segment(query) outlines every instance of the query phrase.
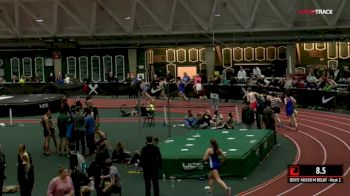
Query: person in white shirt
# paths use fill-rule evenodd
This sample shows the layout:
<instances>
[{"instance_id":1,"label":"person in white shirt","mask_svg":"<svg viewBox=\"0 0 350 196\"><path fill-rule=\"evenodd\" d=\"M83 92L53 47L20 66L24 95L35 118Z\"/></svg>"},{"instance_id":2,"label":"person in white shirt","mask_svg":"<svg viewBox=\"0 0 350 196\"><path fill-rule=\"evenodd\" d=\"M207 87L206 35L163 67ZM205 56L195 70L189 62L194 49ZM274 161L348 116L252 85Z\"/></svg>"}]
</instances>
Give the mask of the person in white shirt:
<instances>
[{"instance_id":1,"label":"person in white shirt","mask_svg":"<svg viewBox=\"0 0 350 196\"><path fill-rule=\"evenodd\" d=\"M255 75L260 77L262 75L261 72L260 68L256 66L256 67L253 68L253 75Z\"/></svg>"},{"instance_id":2,"label":"person in white shirt","mask_svg":"<svg viewBox=\"0 0 350 196\"><path fill-rule=\"evenodd\" d=\"M247 76L246 77L246 72L242 66L241 66L239 71L238 72L237 76L238 80L242 82L243 81L244 81Z\"/></svg>"},{"instance_id":3,"label":"person in white shirt","mask_svg":"<svg viewBox=\"0 0 350 196\"><path fill-rule=\"evenodd\" d=\"M70 83L70 79L69 75L66 74L65 77L64 82L65 84L69 84Z\"/></svg>"}]
</instances>

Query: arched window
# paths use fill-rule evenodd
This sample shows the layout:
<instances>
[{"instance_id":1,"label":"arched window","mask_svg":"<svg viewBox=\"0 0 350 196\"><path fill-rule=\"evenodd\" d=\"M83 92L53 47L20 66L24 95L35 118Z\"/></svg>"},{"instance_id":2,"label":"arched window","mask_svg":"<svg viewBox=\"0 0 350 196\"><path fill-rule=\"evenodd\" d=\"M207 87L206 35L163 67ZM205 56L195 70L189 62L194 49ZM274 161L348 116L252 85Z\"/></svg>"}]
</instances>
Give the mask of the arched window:
<instances>
[{"instance_id":1,"label":"arched window","mask_svg":"<svg viewBox=\"0 0 350 196\"><path fill-rule=\"evenodd\" d=\"M206 55L205 57L206 49L205 48L201 48L200 50L199 48L199 61L202 62L206 62Z\"/></svg>"},{"instance_id":2,"label":"arched window","mask_svg":"<svg viewBox=\"0 0 350 196\"><path fill-rule=\"evenodd\" d=\"M270 46L271 47L267 47L266 50L266 57L267 55L266 59L270 61L276 60L276 55L277 57L276 52L276 47Z\"/></svg>"},{"instance_id":3,"label":"arched window","mask_svg":"<svg viewBox=\"0 0 350 196\"><path fill-rule=\"evenodd\" d=\"M120 80L125 80L125 65L124 56L120 55L116 55L118 56L115 56L116 72L116 75L119 81Z\"/></svg>"},{"instance_id":4,"label":"arched window","mask_svg":"<svg viewBox=\"0 0 350 196\"><path fill-rule=\"evenodd\" d=\"M286 58L286 47L284 46L279 46L277 50L278 54L278 60L285 60Z\"/></svg>"},{"instance_id":5,"label":"arched window","mask_svg":"<svg viewBox=\"0 0 350 196\"><path fill-rule=\"evenodd\" d=\"M82 82L83 81L89 78L88 65L88 57L84 56L82 56L78 58L79 64L79 78Z\"/></svg>"},{"instance_id":6,"label":"arched window","mask_svg":"<svg viewBox=\"0 0 350 196\"><path fill-rule=\"evenodd\" d=\"M32 75L32 59L28 57L24 57L22 60L22 65L23 75L27 77L32 77L33 73Z\"/></svg>"},{"instance_id":7,"label":"arched window","mask_svg":"<svg viewBox=\"0 0 350 196\"><path fill-rule=\"evenodd\" d=\"M232 49L230 48L223 48L222 51L222 60L223 66L232 67Z\"/></svg>"},{"instance_id":8,"label":"arched window","mask_svg":"<svg viewBox=\"0 0 350 196\"><path fill-rule=\"evenodd\" d=\"M306 51L310 51L314 50L314 43L304 43L304 50Z\"/></svg>"},{"instance_id":9,"label":"arched window","mask_svg":"<svg viewBox=\"0 0 350 196\"><path fill-rule=\"evenodd\" d=\"M265 59L265 48L261 47L257 47L256 49L255 47L255 59L258 61L264 61Z\"/></svg>"},{"instance_id":10,"label":"arched window","mask_svg":"<svg viewBox=\"0 0 350 196\"><path fill-rule=\"evenodd\" d=\"M186 62L186 50L181 48L182 49L177 49L176 52L177 62L183 63Z\"/></svg>"},{"instance_id":11,"label":"arched window","mask_svg":"<svg viewBox=\"0 0 350 196\"><path fill-rule=\"evenodd\" d=\"M192 49L189 49L188 54L189 52L189 62L198 62L198 49L194 48L190 48Z\"/></svg>"},{"instance_id":12,"label":"arched window","mask_svg":"<svg viewBox=\"0 0 350 196\"><path fill-rule=\"evenodd\" d=\"M233 60L236 61L242 61L243 59L243 48L238 47L234 47L236 48L233 48Z\"/></svg>"},{"instance_id":13,"label":"arched window","mask_svg":"<svg viewBox=\"0 0 350 196\"><path fill-rule=\"evenodd\" d=\"M175 62L176 58L175 51L174 49L167 49L166 52L166 62Z\"/></svg>"},{"instance_id":14,"label":"arched window","mask_svg":"<svg viewBox=\"0 0 350 196\"><path fill-rule=\"evenodd\" d=\"M113 69L112 56L106 55L107 56L103 56L103 69L104 77L104 81L107 81L107 78L110 72L113 72Z\"/></svg>"},{"instance_id":15,"label":"arched window","mask_svg":"<svg viewBox=\"0 0 350 196\"><path fill-rule=\"evenodd\" d=\"M350 44L349 44L350 42L339 42L339 58L344 59L346 59L350 57Z\"/></svg>"},{"instance_id":16,"label":"arched window","mask_svg":"<svg viewBox=\"0 0 350 196\"><path fill-rule=\"evenodd\" d=\"M100 57L98 56L92 56L91 59L91 80L96 82L101 81L101 77L100 62Z\"/></svg>"},{"instance_id":17,"label":"arched window","mask_svg":"<svg viewBox=\"0 0 350 196\"><path fill-rule=\"evenodd\" d=\"M45 81L44 68L44 58L42 57L37 57L33 60L35 60L35 74L38 73L40 78L40 81Z\"/></svg>"},{"instance_id":18,"label":"arched window","mask_svg":"<svg viewBox=\"0 0 350 196\"><path fill-rule=\"evenodd\" d=\"M176 73L176 69L177 71L176 66L175 64L167 64L166 67L167 73L171 73L172 75L176 77L177 76Z\"/></svg>"},{"instance_id":19,"label":"arched window","mask_svg":"<svg viewBox=\"0 0 350 196\"><path fill-rule=\"evenodd\" d=\"M199 69L200 71L204 71L208 68L207 67L206 63L200 63L199 65Z\"/></svg>"},{"instance_id":20,"label":"arched window","mask_svg":"<svg viewBox=\"0 0 350 196\"><path fill-rule=\"evenodd\" d=\"M154 53L152 49L149 49L151 50L148 50L145 52L146 56L146 64L152 64L153 62Z\"/></svg>"},{"instance_id":21,"label":"arched window","mask_svg":"<svg viewBox=\"0 0 350 196\"><path fill-rule=\"evenodd\" d=\"M244 60L247 61L253 61L254 59L254 48L250 47L246 47L245 49L244 47Z\"/></svg>"},{"instance_id":22,"label":"arched window","mask_svg":"<svg viewBox=\"0 0 350 196\"><path fill-rule=\"evenodd\" d=\"M19 58L12 58L10 59L11 69L11 78L12 76L12 75L16 75L19 79L20 75L20 62Z\"/></svg>"},{"instance_id":23,"label":"arched window","mask_svg":"<svg viewBox=\"0 0 350 196\"><path fill-rule=\"evenodd\" d=\"M73 76L76 77L76 57L70 56L68 57L67 58L67 73L69 76Z\"/></svg>"}]
</instances>

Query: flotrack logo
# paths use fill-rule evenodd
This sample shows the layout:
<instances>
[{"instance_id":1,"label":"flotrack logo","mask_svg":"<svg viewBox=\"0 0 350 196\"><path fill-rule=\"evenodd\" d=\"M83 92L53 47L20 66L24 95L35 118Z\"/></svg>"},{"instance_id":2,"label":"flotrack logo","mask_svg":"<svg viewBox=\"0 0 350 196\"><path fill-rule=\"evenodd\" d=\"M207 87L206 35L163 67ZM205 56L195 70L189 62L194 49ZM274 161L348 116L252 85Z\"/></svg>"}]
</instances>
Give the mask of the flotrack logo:
<instances>
[{"instance_id":1,"label":"flotrack logo","mask_svg":"<svg viewBox=\"0 0 350 196\"><path fill-rule=\"evenodd\" d=\"M301 15L333 15L333 9L300 9L302 10L298 10L298 14Z\"/></svg>"}]
</instances>

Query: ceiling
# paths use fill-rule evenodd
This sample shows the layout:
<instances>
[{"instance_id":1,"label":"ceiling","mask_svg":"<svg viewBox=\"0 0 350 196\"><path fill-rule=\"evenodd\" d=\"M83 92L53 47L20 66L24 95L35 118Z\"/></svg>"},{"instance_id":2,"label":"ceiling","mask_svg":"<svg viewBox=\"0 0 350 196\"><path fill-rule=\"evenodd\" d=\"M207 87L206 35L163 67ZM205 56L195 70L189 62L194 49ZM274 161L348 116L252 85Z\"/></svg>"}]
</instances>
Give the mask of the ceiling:
<instances>
[{"instance_id":1,"label":"ceiling","mask_svg":"<svg viewBox=\"0 0 350 196\"><path fill-rule=\"evenodd\" d=\"M244 40L281 40L311 38L313 39L320 38L332 39L337 38L348 38L350 26L350 11L350 1L346 0L0 0L0 42L4 44L16 43L20 40L27 40L31 43L54 38L63 38L79 40L81 44L90 44L94 42L116 44L153 44L220 42L232 42ZM333 9L333 15L322 15L300 14L300 10L309 10L312 9Z\"/></svg>"}]
</instances>

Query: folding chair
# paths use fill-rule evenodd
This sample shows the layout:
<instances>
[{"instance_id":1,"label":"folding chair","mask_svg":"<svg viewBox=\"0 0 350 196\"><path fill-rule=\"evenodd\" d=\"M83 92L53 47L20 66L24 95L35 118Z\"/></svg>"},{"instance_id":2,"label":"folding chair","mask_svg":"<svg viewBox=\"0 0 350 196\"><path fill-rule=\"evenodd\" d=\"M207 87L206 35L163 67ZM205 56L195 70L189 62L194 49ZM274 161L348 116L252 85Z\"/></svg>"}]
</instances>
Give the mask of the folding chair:
<instances>
[{"instance_id":1,"label":"folding chair","mask_svg":"<svg viewBox=\"0 0 350 196\"><path fill-rule=\"evenodd\" d=\"M144 116L144 121L143 126L147 125L150 126L155 125L154 116L154 112L147 112L146 116Z\"/></svg>"}]
</instances>

